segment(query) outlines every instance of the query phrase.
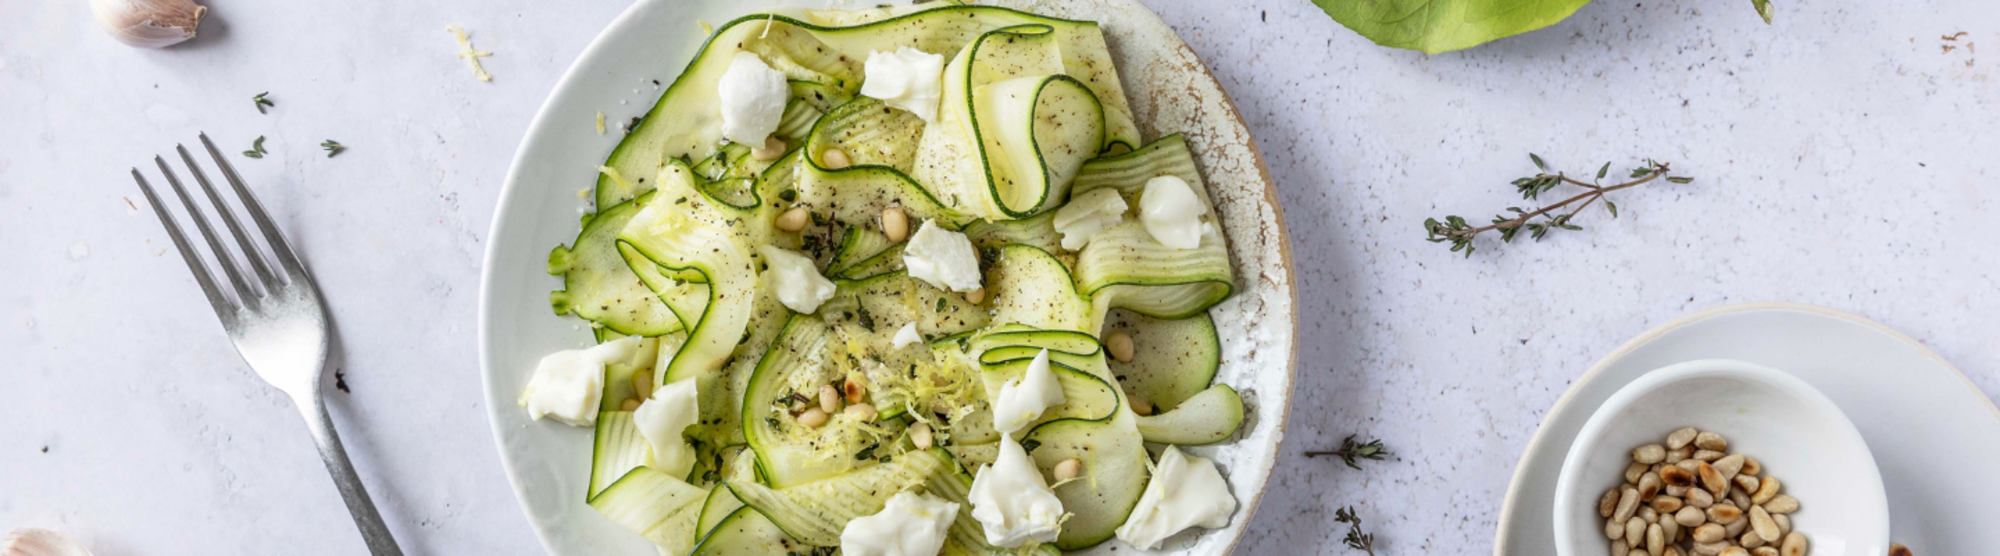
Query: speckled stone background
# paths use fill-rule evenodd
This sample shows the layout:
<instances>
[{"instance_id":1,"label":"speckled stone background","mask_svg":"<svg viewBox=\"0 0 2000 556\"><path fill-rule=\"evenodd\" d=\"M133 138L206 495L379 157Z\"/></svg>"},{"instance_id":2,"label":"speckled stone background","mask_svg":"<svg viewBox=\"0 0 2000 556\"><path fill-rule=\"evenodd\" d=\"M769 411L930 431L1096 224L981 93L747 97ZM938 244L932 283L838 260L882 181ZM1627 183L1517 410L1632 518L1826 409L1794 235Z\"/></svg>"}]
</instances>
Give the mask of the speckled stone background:
<instances>
[{"instance_id":1,"label":"speckled stone background","mask_svg":"<svg viewBox=\"0 0 2000 556\"><path fill-rule=\"evenodd\" d=\"M1926 342L1992 396L2000 393L2000 133L2000 56L2000 4L1975 0L1864 3L1778 0L1778 24L1766 27L1741 0L1593 3L1559 26L1463 52L1432 56L1374 47L1302 0L1149 1L1208 63L1248 119L1279 183L1299 264L1301 370L1283 460L1239 554L1341 553L1333 509L1353 503L1378 535L1378 554L1489 554L1505 483L1541 416L1573 378L1622 340L1686 312L1747 300L1819 303L1874 318ZM252 376L223 341L182 265L124 174L204 129L231 151L264 134L271 157L237 162L314 265L341 331L348 393L332 392L333 410L363 475L405 547L416 554L532 554L539 550L505 484L482 409L473 336L480 254L501 179L528 121L562 71L624 2L277 3L217 0L198 42L165 51L131 51L95 30L83 1L0 3L0 285L0 527L51 525L81 534L102 554L353 554L363 549L286 400ZM1690 185L1654 184L1618 194L1622 219L1594 211L1578 221L1588 230L1511 246L1487 242L1468 260L1422 240L1422 219L1455 212L1476 220L1517 201L1506 181L1532 172L1527 151L1577 175L1653 156L1698 179ZM1359 472L1301 455L1355 432L1387 438L1397 456ZM444 24L467 26L496 79L478 84L452 55ZM259 116L247 99L266 90L279 106ZM332 137L351 149L327 160L316 144Z\"/></svg>"}]
</instances>

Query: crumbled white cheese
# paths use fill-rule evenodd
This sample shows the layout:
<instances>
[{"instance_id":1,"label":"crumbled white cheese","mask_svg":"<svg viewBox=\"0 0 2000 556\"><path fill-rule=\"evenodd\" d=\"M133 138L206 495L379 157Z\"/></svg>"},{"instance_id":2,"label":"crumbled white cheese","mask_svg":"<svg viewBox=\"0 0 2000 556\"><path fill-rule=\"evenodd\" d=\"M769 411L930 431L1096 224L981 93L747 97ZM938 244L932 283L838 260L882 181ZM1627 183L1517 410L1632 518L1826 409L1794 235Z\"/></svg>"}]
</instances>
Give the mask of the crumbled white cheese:
<instances>
[{"instance_id":1,"label":"crumbled white cheese","mask_svg":"<svg viewBox=\"0 0 2000 556\"><path fill-rule=\"evenodd\" d=\"M718 82L717 92L720 103L723 137L733 142L760 147L777 128L790 95L789 85L783 73L770 67L754 54L749 52L738 52Z\"/></svg>"},{"instance_id":2,"label":"crumbled white cheese","mask_svg":"<svg viewBox=\"0 0 2000 556\"><path fill-rule=\"evenodd\" d=\"M847 556L936 556L942 548L950 526L958 515L960 505L930 495L899 492L889 499L883 510L873 515L856 518L849 521L841 533L840 551Z\"/></svg>"},{"instance_id":3,"label":"crumbled white cheese","mask_svg":"<svg viewBox=\"0 0 2000 556\"><path fill-rule=\"evenodd\" d=\"M903 260L909 276L920 279L938 288L965 293L980 288L982 280L974 247L964 234L945 229L932 220L926 220L915 234L908 239L903 254Z\"/></svg>"},{"instance_id":4,"label":"crumbled white cheese","mask_svg":"<svg viewBox=\"0 0 2000 556\"><path fill-rule=\"evenodd\" d=\"M928 53L906 46L890 52L874 51L869 54L864 67L865 77L860 93L865 96L882 100L889 106L911 112L928 123L935 119L940 101L942 75L946 61L943 55Z\"/></svg>"},{"instance_id":5,"label":"crumbled white cheese","mask_svg":"<svg viewBox=\"0 0 2000 556\"><path fill-rule=\"evenodd\" d=\"M1066 250L1081 250L1096 233L1121 223L1129 206L1115 188L1101 188L1091 190L1071 198L1069 202L1057 211L1053 218L1053 224L1056 231L1062 234L1061 245Z\"/></svg>"},{"instance_id":6,"label":"crumbled white cheese","mask_svg":"<svg viewBox=\"0 0 2000 556\"><path fill-rule=\"evenodd\" d=\"M803 314L812 314L822 304L833 296L836 289L835 285L820 274L812 260L802 254L768 245L762 245L757 248L764 258L767 268L763 276L767 285L773 288L782 304L794 311Z\"/></svg>"},{"instance_id":7,"label":"crumbled white cheese","mask_svg":"<svg viewBox=\"0 0 2000 556\"><path fill-rule=\"evenodd\" d=\"M1203 230L1200 217L1208 212L1208 208L1187 182L1175 176L1159 176L1146 181L1140 200L1140 219L1149 233L1160 243L1173 249L1193 249L1199 245Z\"/></svg>"},{"instance_id":8,"label":"crumbled white cheese","mask_svg":"<svg viewBox=\"0 0 2000 556\"><path fill-rule=\"evenodd\" d=\"M682 434L684 430L700 420L695 377L690 377L658 387L648 399L641 403L632 416L633 422L640 435L647 440L649 447L646 465L675 477L687 477L695 461L694 449Z\"/></svg>"},{"instance_id":9,"label":"crumbled white cheese","mask_svg":"<svg viewBox=\"0 0 2000 556\"><path fill-rule=\"evenodd\" d=\"M1050 365L1048 349L1043 349L1027 366L1022 376L1010 379L1001 386L993 410L995 429L1002 433L1011 433L1021 429L1038 418L1048 408L1065 403L1065 396Z\"/></svg>"},{"instance_id":10,"label":"crumbled white cheese","mask_svg":"<svg viewBox=\"0 0 2000 556\"><path fill-rule=\"evenodd\" d=\"M574 426L594 426L601 401L604 367L607 362L629 359L640 345L641 337L629 336L584 349L558 351L542 358L517 403L526 408L531 418L537 420L546 416Z\"/></svg>"},{"instance_id":11,"label":"crumbled white cheese","mask_svg":"<svg viewBox=\"0 0 2000 556\"><path fill-rule=\"evenodd\" d=\"M912 323L907 323L897 331L892 340L892 344L895 349L901 349L914 344L923 343L923 336L916 330L916 326L913 321Z\"/></svg>"},{"instance_id":12,"label":"crumbled white cheese","mask_svg":"<svg viewBox=\"0 0 2000 556\"><path fill-rule=\"evenodd\" d=\"M992 465L983 467L974 479L968 498L973 507L972 517L981 523L987 542L1000 547L1013 548L1032 542L1053 542L1060 533L1064 512L1061 500L1055 496L1039 470L1019 443L1007 434L1002 434L996 459Z\"/></svg>"},{"instance_id":13,"label":"crumbled white cheese","mask_svg":"<svg viewBox=\"0 0 2000 556\"><path fill-rule=\"evenodd\" d=\"M1165 539L1189 527L1220 528L1228 524L1237 504L1221 474L1210 460L1184 454L1175 447L1169 446L1162 455L1142 496L1125 523L1116 530L1116 537L1142 550L1155 548Z\"/></svg>"}]
</instances>

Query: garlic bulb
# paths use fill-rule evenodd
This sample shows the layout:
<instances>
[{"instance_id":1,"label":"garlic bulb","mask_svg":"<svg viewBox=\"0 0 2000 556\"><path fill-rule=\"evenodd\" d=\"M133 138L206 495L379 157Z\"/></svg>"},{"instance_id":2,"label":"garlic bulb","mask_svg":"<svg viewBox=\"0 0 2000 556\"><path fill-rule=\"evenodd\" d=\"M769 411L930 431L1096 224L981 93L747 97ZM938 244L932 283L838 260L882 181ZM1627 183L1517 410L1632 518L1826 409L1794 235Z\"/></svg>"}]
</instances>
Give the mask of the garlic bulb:
<instances>
[{"instance_id":1,"label":"garlic bulb","mask_svg":"<svg viewBox=\"0 0 2000 556\"><path fill-rule=\"evenodd\" d=\"M0 556L91 556L90 552L78 542L64 534L50 530L34 528L23 528L10 532L0 543Z\"/></svg>"},{"instance_id":2,"label":"garlic bulb","mask_svg":"<svg viewBox=\"0 0 2000 556\"><path fill-rule=\"evenodd\" d=\"M195 36L197 27L206 10L205 6L197 5L191 0L89 0L99 25L118 40L130 46L144 48L158 48L182 42Z\"/></svg>"}]
</instances>

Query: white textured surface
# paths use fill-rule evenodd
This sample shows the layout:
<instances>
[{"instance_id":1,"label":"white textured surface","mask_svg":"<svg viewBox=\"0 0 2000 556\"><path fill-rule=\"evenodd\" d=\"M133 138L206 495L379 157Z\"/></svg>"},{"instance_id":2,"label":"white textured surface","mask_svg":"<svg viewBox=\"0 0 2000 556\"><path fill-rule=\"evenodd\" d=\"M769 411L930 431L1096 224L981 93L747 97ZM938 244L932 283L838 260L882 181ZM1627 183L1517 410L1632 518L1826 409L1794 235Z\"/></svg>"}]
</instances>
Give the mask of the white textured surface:
<instances>
[{"instance_id":1,"label":"white textured surface","mask_svg":"<svg viewBox=\"0 0 2000 556\"><path fill-rule=\"evenodd\" d=\"M1467 52L1429 57L1373 47L1301 0L1151 2L1209 64L1245 114L1280 185L1293 235L1301 297L1300 382L1283 458L1240 554L1337 552L1336 506L1357 504L1385 553L1487 554L1506 480L1541 415L1574 376L1625 338L1686 311L1739 301L1784 300L1825 304L1874 318L1925 341L1992 395L2000 383L2000 254L1995 254L2000 65L1964 48L1941 53L1939 35L1967 31L1966 41L2000 50L2000 6L1974 0L1862 5L1821 1L1779 2L1779 24L1766 27L1735 1L1597 2L1557 27ZM288 402L255 379L229 349L160 232L125 173L204 129L230 151L266 134L270 158L235 161L316 269L341 332L351 394L329 392L349 449L403 544L413 553L531 554L539 550L503 479L481 405L472 331L478 264L498 185L526 124L560 73L624 2L471 2L299 5L216 0L198 41L169 51L131 51L96 31L82 2L7 2L0 7L0 314L0 526L52 524L83 533L101 553L353 554L362 549ZM1423 217L1457 212L1474 219L1515 202L1505 181L1529 172L1527 150L1577 173L1653 155L1700 179L1689 186L1647 186L1618 196L1624 219L1582 218L1588 232L1484 250L1466 261L1420 239ZM1398 457L1360 472L1299 455L1355 431L1387 437ZM442 26L465 25L496 81L473 82ZM259 116L247 99L266 90L279 106ZM330 137L351 148L330 161L315 146ZM613 122L644 109L637 101L606 110Z\"/></svg>"}]
</instances>

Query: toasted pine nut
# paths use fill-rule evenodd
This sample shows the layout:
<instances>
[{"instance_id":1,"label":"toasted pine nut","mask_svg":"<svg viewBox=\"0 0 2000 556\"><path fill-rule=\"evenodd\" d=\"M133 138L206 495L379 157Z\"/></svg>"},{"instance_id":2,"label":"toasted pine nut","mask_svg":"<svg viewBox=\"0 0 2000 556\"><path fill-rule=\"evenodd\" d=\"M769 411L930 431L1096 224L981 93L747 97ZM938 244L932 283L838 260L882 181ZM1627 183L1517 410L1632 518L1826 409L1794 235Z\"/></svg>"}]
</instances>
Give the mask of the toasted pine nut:
<instances>
[{"instance_id":1,"label":"toasted pine nut","mask_svg":"<svg viewBox=\"0 0 2000 556\"><path fill-rule=\"evenodd\" d=\"M1889 556L1913 556L1913 552L1905 546L1898 543L1892 543L1890 549Z\"/></svg>"},{"instance_id":2,"label":"toasted pine nut","mask_svg":"<svg viewBox=\"0 0 2000 556\"><path fill-rule=\"evenodd\" d=\"M841 406L841 394L838 389L829 384L827 385L822 385L818 394L819 400L819 409L825 413L830 415L840 410Z\"/></svg>"},{"instance_id":3,"label":"toasted pine nut","mask_svg":"<svg viewBox=\"0 0 2000 556\"><path fill-rule=\"evenodd\" d=\"M1648 469L1647 464L1635 463L1629 464L1625 472L1625 478L1627 483L1636 484Z\"/></svg>"},{"instance_id":4,"label":"toasted pine nut","mask_svg":"<svg viewBox=\"0 0 2000 556\"><path fill-rule=\"evenodd\" d=\"M1625 556L1652 556L1642 547L1634 547L1629 550Z\"/></svg>"},{"instance_id":5,"label":"toasted pine nut","mask_svg":"<svg viewBox=\"0 0 2000 556\"><path fill-rule=\"evenodd\" d=\"M654 390L654 373L649 370L641 370L636 372L632 375L631 380L635 398L642 400L650 398Z\"/></svg>"},{"instance_id":6,"label":"toasted pine nut","mask_svg":"<svg viewBox=\"0 0 2000 556\"><path fill-rule=\"evenodd\" d=\"M1686 556L1678 546L1670 545L1665 548L1662 556Z\"/></svg>"},{"instance_id":7,"label":"toasted pine nut","mask_svg":"<svg viewBox=\"0 0 2000 556\"><path fill-rule=\"evenodd\" d=\"M930 426L926 423L917 423L909 428L908 432L913 444L920 450L927 450L933 447L933 432Z\"/></svg>"},{"instance_id":8,"label":"toasted pine nut","mask_svg":"<svg viewBox=\"0 0 2000 556\"><path fill-rule=\"evenodd\" d=\"M1729 547L1728 541L1715 541L1717 542L1702 543L1698 542L1693 545L1693 553L1706 556L1718 556L1724 549Z\"/></svg>"},{"instance_id":9,"label":"toasted pine nut","mask_svg":"<svg viewBox=\"0 0 2000 556\"><path fill-rule=\"evenodd\" d=\"M1755 549L1769 544L1769 542L1763 539L1754 529L1754 524L1753 529L1742 534L1738 539L1738 544L1746 549Z\"/></svg>"},{"instance_id":10,"label":"toasted pine nut","mask_svg":"<svg viewBox=\"0 0 2000 556\"><path fill-rule=\"evenodd\" d=\"M1724 526L1714 523L1708 523L1698 527L1693 531L1692 536L1694 541L1700 543L1715 542L1724 539Z\"/></svg>"},{"instance_id":11,"label":"toasted pine nut","mask_svg":"<svg viewBox=\"0 0 2000 556\"><path fill-rule=\"evenodd\" d=\"M851 161L847 153L838 148L829 148L822 152L821 157L822 166L827 169L832 170L837 170L846 168L851 166Z\"/></svg>"},{"instance_id":12,"label":"toasted pine nut","mask_svg":"<svg viewBox=\"0 0 2000 556\"><path fill-rule=\"evenodd\" d=\"M1717 433L1704 431L1698 433L1693 441L1697 448L1704 450L1716 451L1720 452L1726 450L1728 444L1726 439Z\"/></svg>"},{"instance_id":13,"label":"toasted pine nut","mask_svg":"<svg viewBox=\"0 0 2000 556\"><path fill-rule=\"evenodd\" d=\"M1666 542L1662 526L1656 523L1648 526L1645 535L1645 539L1646 549L1649 556L1659 556L1663 551Z\"/></svg>"},{"instance_id":14,"label":"toasted pine nut","mask_svg":"<svg viewBox=\"0 0 2000 556\"><path fill-rule=\"evenodd\" d=\"M1127 334L1121 331L1113 331L1105 337L1105 350L1118 362L1131 362L1135 354L1135 346L1132 338Z\"/></svg>"},{"instance_id":15,"label":"toasted pine nut","mask_svg":"<svg viewBox=\"0 0 2000 556\"><path fill-rule=\"evenodd\" d=\"M825 425L829 418L829 414L816 407L810 408L800 414L797 418L798 423L809 428L818 428Z\"/></svg>"},{"instance_id":16,"label":"toasted pine nut","mask_svg":"<svg viewBox=\"0 0 2000 556\"><path fill-rule=\"evenodd\" d=\"M1722 494L1724 490L1728 486L1721 473L1707 462L1702 462L1697 465L1696 473L1703 487L1716 494Z\"/></svg>"},{"instance_id":17,"label":"toasted pine nut","mask_svg":"<svg viewBox=\"0 0 2000 556\"><path fill-rule=\"evenodd\" d=\"M903 208L899 206L891 206L883 210L880 216L880 222L883 233L892 242L901 242L908 238L910 233L910 222Z\"/></svg>"},{"instance_id":18,"label":"toasted pine nut","mask_svg":"<svg viewBox=\"0 0 2000 556\"><path fill-rule=\"evenodd\" d=\"M1711 522L1725 525L1736 521L1742 518L1743 511L1733 505L1721 504L1717 504L1707 509L1707 514Z\"/></svg>"},{"instance_id":19,"label":"toasted pine nut","mask_svg":"<svg viewBox=\"0 0 2000 556\"><path fill-rule=\"evenodd\" d=\"M1636 511L1635 516L1647 523L1657 523L1658 519L1658 512L1650 507L1642 504Z\"/></svg>"},{"instance_id":20,"label":"toasted pine nut","mask_svg":"<svg viewBox=\"0 0 2000 556\"><path fill-rule=\"evenodd\" d=\"M969 303L976 305L984 301L986 293L983 287L964 293L963 295L965 300Z\"/></svg>"},{"instance_id":21,"label":"toasted pine nut","mask_svg":"<svg viewBox=\"0 0 2000 556\"><path fill-rule=\"evenodd\" d=\"M1651 503L1650 507L1656 511L1665 514L1670 514L1679 510L1684 504L1680 498L1669 496L1657 496Z\"/></svg>"},{"instance_id":22,"label":"toasted pine nut","mask_svg":"<svg viewBox=\"0 0 2000 556\"><path fill-rule=\"evenodd\" d=\"M866 388L855 376L849 376L843 384L843 392L845 400L851 404L857 404L862 401L866 393Z\"/></svg>"},{"instance_id":23,"label":"toasted pine nut","mask_svg":"<svg viewBox=\"0 0 2000 556\"><path fill-rule=\"evenodd\" d=\"M1690 457L1693 459L1705 462L1713 462L1723 458L1726 454L1720 451L1706 450L1696 450Z\"/></svg>"},{"instance_id":24,"label":"toasted pine nut","mask_svg":"<svg viewBox=\"0 0 2000 556\"><path fill-rule=\"evenodd\" d=\"M1638 488L1642 502L1649 502L1655 498L1659 493L1663 485L1659 476L1650 472L1641 476L1638 482Z\"/></svg>"},{"instance_id":25,"label":"toasted pine nut","mask_svg":"<svg viewBox=\"0 0 2000 556\"><path fill-rule=\"evenodd\" d=\"M1718 556L1750 556L1748 550L1745 549L1739 546L1731 546L1723 549Z\"/></svg>"},{"instance_id":26,"label":"toasted pine nut","mask_svg":"<svg viewBox=\"0 0 2000 556\"><path fill-rule=\"evenodd\" d=\"M1748 532L1749 526L1749 519L1741 517L1724 525L1727 538L1739 538Z\"/></svg>"},{"instance_id":27,"label":"toasted pine nut","mask_svg":"<svg viewBox=\"0 0 2000 556\"><path fill-rule=\"evenodd\" d=\"M1749 512L1751 525L1756 535L1766 542L1775 542L1779 540L1781 535L1775 522L1767 510L1760 506L1752 506Z\"/></svg>"},{"instance_id":28,"label":"toasted pine nut","mask_svg":"<svg viewBox=\"0 0 2000 556\"><path fill-rule=\"evenodd\" d=\"M1628 548L1637 547L1644 539L1644 534L1647 524L1642 520L1635 516L1626 522L1625 538Z\"/></svg>"},{"instance_id":29,"label":"toasted pine nut","mask_svg":"<svg viewBox=\"0 0 2000 556\"><path fill-rule=\"evenodd\" d=\"M1671 466L1663 467L1659 474L1662 481L1666 486L1673 487L1688 487L1693 486L1695 479L1694 474L1688 470L1677 465Z\"/></svg>"},{"instance_id":30,"label":"toasted pine nut","mask_svg":"<svg viewBox=\"0 0 2000 556\"><path fill-rule=\"evenodd\" d=\"M1745 461L1740 473L1751 475L1760 475L1762 471L1760 462L1753 457L1745 456Z\"/></svg>"},{"instance_id":31,"label":"toasted pine nut","mask_svg":"<svg viewBox=\"0 0 2000 556\"><path fill-rule=\"evenodd\" d=\"M809 221L809 211L802 207L795 207L780 214L775 220L775 226L779 229L786 232L797 232L803 229Z\"/></svg>"},{"instance_id":32,"label":"toasted pine nut","mask_svg":"<svg viewBox=\"0 0 2000 556\"><path fill-rule=\"evenodd\" d=\"M622 411L635 411L640 406L641 402L636 399L628 399L623 400L620 407Z\"/></svg>"},{"instance_id":33,"label":"toasted pine nut","mask_svg":"<svg viewBox=\"0 0 2000 556\"><path fill-rule=\"evenodd\" d=\"M1699 464L1704 461L1691 457L1676 463L1675 465L1684 469L1692 473L1697 470Z\"/></svg>"},{"instance_id":34,"label":"toasted pine nut","mask_svg":"<svg viewBox=\"0 0 2000 556\"><path fill-rule=\"evenodd\" d=\"M1728 495L1731 502L1739 508L1747 508L1753 505L1750 500L1749 492L1741 489L1731 489Z\"/></svg>"},{"instance_id":35,"label":"toasted pine nut","mask_svg":"<svg viewBox=\"0 0 2000 556\"><path fill-rule=\"evenodd\" d=\"M1663 488L1663 494L1670 497L1679 498L1684 498L1689 490L1689 487L1679 487L1670 485Z\"/></svg>"},{"instance_id":36,"label":"toasted pine nut","mask_svg":"<svg viewBox=\"0 0 2000 556\"><path fill-rule=\"evenodd\" d=\"M1804 556L1808 548L1808 543L1806 538L1801 532L1793 531L1785 536L1780 547L1780 554L1783 556Z\"/></svg>"},{"instance_id":37,"label":"toasted pine nut","mask_svg":"<svg viewBox=\"0 0 2000 556\"><path fill-rule=\"evenodd\" d=\"M857 403L847 406L843 411L846 413L855 415L860 417L863 422L871 422L875 420L878 414L874 406L868 403Z\"/></svg>"},{"instance_id":38,"label":"toasted pine nut","mask_svg":"<svg viewBox=\"0 0 2000 556\"><path fill-rule=\"evenodd\" d=\"M1666 447L1675 450L1688 446L1696 437L1700 432L1692 427L1685 427L1674 431L1667 436Z\"/></svg>"},{"instance_id":39,"label":"toasted pine nut","mask_svg":"<svg viewBox=\"0 0 2000 556\"><path fill-rule=\"evenodd\" d=\"M1787 514L1795 512L1799 509L1799 502L1794 498L1788 495L1781 494L1760 505L1767 511L1774 514Z\"/></svg>"},{"instance_id":40,"label":"toasted pine nut","mask_svg":"<svg viewBox=\"0 0 2000 556\"><path fill-rule=\"evenodd\" d=\"M1752 549L1751 550L1752 556L1780 556L1780 552L1776 547L1768 546L1764 546ZM1890 556L1896 556L1893 551Z\"/></svg>"},{"instance_id":41,"label":"toasted pine nut","mask_svg":"<svg viewBox=\"0 0 2000 556\"><path fill-rule=\"evenodd\" d=\"M1612 546L1617 547L1623 543L1619 542L1624 538L1625 532L1624 522L1614 520L1606 522L1605 531L1606 537L1615 542ZM1616 550L1612 551L1615 555Z\"/></svg>"},{"instance_id":42,"label":"toasted pine nut","mask_svg":"<svg viewBox=\"0 0 2000 556\"><path fill-rule=\"evenodd\" d=\"M1683 527L1692 528L1702 526L1706 521L1706 516L1700 509L1692 506L1685 506L1675 514L1674 520Z\"/></svg>"},{"instance_id":43,"label":"toasted pine nut","mask_svg":"<svg viewBox=\"0 0 2000 556\"><path fill-rule=\"evenodd\" d=\"M1727 480L1733 480L1741 469L1744 463L1745 457L1739 453L1716 459L1711 465L1724 476L1722 477Z\"/></svg>"},{"instance_id":44,"label":"toasted pine nut","mask_svg":"<svg viewBox=\"0 0 2000 556\"><path fill-rule=\"evenodd\" d=\"M1711 507L1715 501L1712 495L1708 491L1696 488L1688 491L1686 497L1686 505L1694 508L1705 509Z\"/></svg>"},{"instance_id":45,"label":"toasted pine nut","mask_svg":"<svg viewBox=\"0 0 2000 556\"><path fill-rule=\"evenodd\" d=\"M1664 516L1659 524L1662 530L1663 536L1667 543L1672 544L1678 541L1682 528L1678 522L1669 516Z\"/></svg>"},{"instance_id":46,"label":"toasted pine nut","mask_svg":"<svg viewBox=\"0 0 2000 556\"><path fill-rule=\"evenodd\" d=\"M1693 449L1690 447L1684 446L1679 448L1668 450L1662 463L1671 465L1687 459L1692 455Z\"/></svg>"},{"instance_id":47,"label":"toasted pine nut","mask_svg":"<svg viewBox=\"0 0 2000 556\"><path fill-rule=\"evenodd\" d=\"M1607 518L1611 517L1619 500L1620 489L1614 488L1607 490L1601 498L1598 506L1600 517Z\"/></svg>"},{"instance_id":48,"label":"toasted pine nut","mask_svg":"<svg viewBox=\"0 0 2000 556\"><path fill-rule=\"evenodd\" d=\"M1773 521L1778 525L1781 535L1788 534L1792 531L1792 525L1789 516L1785 514L1772 514Z\"/></svg>"},{"instance_id":49,"label":"toasted pine nut","mask_svg":"<svg viewBox=\"0 0 2000 556\"><path fill-rule=\"evenodd\" d=\"M1665 457L1665 448L1657 444L1649 444L1632 450L1632 457L1635 462L1649 465L1661 462Z\"/></svg>"},{"instance_id":50,"label":"toasted pine nut","mask_svg":"<svg viewBox=\"0 0 2000 556\"><path fill-rule=\"evenodd\" d=\"M1734 491L1747 492L1755 492L1761 485L1761 481L1757 477L1746 474L1738 474L1734 479L1735 487Z\"/></svg>"},{"instance_id":51,"label":"toasted pine nut","mask_svg":"<svg viewBox=\"0 0 2000 556\"><path fill-rule=\"evenodd\" d=\"M1154 406L1145 399L1136 395L1128 395L1127 398L1133 412L1139 415L1152 415L1154 412Z\"/></svg>"},{"instance_id":52,"label":"toasted pine nut","mask_svg":"<svg viewBox=\"0 0 2000 556\"><path fill-rule=\"evenodd\" d=\"M1082 467L1082 462L1076 458L1070 458L1060 462L1054 467L1053 472L1054 479L1059 482L1077 478L1081 475Z\"/></svg>"},{"instance_id":53,"label":"toasted pine nut","mask_svg":"<svg viewBox=\"0 0 2000 556\"><path fill-rule=\"evenodd\" d=\"M1622 487L1619 501L1612 517L1614 523L1623 523L1635 515L1639 500L1639 493L1635 487Z\"/></svg>"},{"instance_id":54,"label":"toasted pine nut","mask_svg":"<svg viewBox=\"0 0 2000 556\"><path fill-rule=\"evenodd\" d=\"M1768 502L1778 495L1781 488L1781 483L1776 477L1765 477L1754 491L1751 497L1752 503L1761 505Z\"/></svg>"},{"instance_id":55,"label":"toasted pine nut","mask_svg":"<svg viewBox=\"0 0 2000 556\"><path fill-rule=\"evenodd\" d=\"M767 137L763 145L752 149L751 154L754 159L761 161L768 161L775 160L783 156L787 152L788 148L784 140L783 140L774 135Z\"/></svg>"}]
</instances>

